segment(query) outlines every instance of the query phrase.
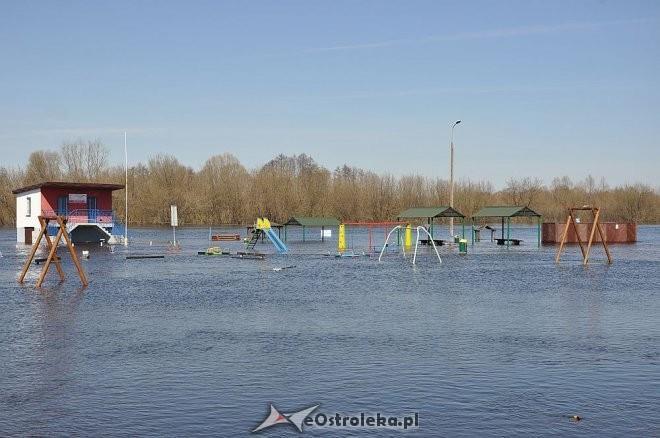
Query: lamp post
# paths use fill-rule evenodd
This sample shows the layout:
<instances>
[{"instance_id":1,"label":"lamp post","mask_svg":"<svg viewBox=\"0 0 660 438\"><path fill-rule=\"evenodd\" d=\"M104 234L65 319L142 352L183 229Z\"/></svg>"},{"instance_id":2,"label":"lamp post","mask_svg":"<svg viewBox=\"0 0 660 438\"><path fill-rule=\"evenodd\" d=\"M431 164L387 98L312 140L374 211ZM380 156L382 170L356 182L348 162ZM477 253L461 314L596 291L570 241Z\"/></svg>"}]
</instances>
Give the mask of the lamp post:
<instances>
[{"instance_id":1,"label":"lamp post","mask_svg":"<svg viewBox=\"0 0 660 438\"><path fill-rule=\"evenodd\" d=\"M450 196L449 203L451 208L453 208L454 188L454 142L453 144L454 129L457 125L461 123L461 120L457 120L457 121L453 123L451 128L450 143ZM450 234L453 240L454 236L454 224L453 217L450 217Z\"/></svg>"},{"instance_id":2,"label":"lamp post","mask_svg":"<svg viewBox=\"0 0 660 438\"><path fill-rule=\"evenodd\" d=\"M128 172L127 149L127 133L125 130L124 135L124 141L125 163L125 217L124 240L124 246L128 246Z\"/></svg>"}]
</instances>

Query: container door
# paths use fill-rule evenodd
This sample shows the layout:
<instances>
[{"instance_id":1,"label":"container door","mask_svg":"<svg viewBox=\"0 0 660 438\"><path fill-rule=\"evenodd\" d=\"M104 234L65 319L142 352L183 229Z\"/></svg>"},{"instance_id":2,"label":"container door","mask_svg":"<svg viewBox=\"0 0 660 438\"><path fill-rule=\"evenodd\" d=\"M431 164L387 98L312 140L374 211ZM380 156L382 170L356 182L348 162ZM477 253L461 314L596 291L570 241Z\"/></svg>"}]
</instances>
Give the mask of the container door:
<instances>
[{"instance_id":1,"label":"container door","mask_svg":"<svg viewBox=\"0 0 660 438\"><path fill-rule=\"evenodd\" d=\"M67 215L68 217L68 196L59 196L57 200L57 215L66 217Z\"/></svg>"},{"instance_id":2,"label":"container door","mask_svg":"<svg viewBox=\"0 0 660 438\"><path fill-rule=\"evenodd\" d=\"M97 220L98 213L97 206L97 198L93 196L87 196L87 204L88 216L89 222L96 222Z\"/></svg>"}]
</instances>

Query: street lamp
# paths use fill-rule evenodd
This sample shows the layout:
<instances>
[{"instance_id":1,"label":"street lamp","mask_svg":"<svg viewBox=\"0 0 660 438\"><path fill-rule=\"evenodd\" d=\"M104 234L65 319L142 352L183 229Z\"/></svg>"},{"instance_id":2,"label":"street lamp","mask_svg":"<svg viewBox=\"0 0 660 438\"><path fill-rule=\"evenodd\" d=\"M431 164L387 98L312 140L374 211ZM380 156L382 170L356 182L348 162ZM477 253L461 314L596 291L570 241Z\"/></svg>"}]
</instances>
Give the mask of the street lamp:
<instances>
[{"instance_id":1,"label":"street lamp","mask_svg":"<svg viewBox=\"0 0 660 438\"><path fill-rule=\"evenodd\" d=\"M454 186L454 142L453 144L454 129L457 125L461 123L461 120L457 120L457 121L453 123L451 128L450 143L450 198L449 203L451 208L453 208ZM453 217L450 217L450 234L453 240L454 234L454 228Z\"/></svg>"}]
</instances>

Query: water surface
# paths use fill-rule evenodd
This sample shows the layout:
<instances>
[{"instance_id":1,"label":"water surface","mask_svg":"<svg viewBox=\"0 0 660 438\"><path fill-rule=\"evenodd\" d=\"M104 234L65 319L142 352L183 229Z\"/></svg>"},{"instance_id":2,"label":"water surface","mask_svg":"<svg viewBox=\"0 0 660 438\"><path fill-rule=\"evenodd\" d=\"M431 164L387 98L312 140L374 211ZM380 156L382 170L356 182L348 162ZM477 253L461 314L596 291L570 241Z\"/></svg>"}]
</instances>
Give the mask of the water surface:
<instances>
[{"instance_id":1,"label":"water surface","mask_svg":"<svg viewBox=\"0 0 660 438\"><path fill-rule=\"evenodd\" d=\"M83 262L91 284L83 291L63 250L67 281L60 285L53 269L43 290L33 288L39 271L33 267L23 287L15 282L28 248L15 245L15 230L0 231L0 435L245 436L265 417L270 401L286 413L320 403L324 413L382 413L395 416L419 412L420 427L404 433L422 436L622 436L660 435L659 306L660 227L639 227L639 244L612 246L614 265L606 266L602 249L595 247L590 267L582 267L577 247L569 247L559 266L554 263L555 246L536 248L534 228L516 227L511 233L524 239L523 246L508 249L485 242L475 245L465 257L443 246L441 266L425 248L416 266L392 251L379 263L373 258L338 259L323 255L334 251L335 242L306 241L291 232L289 256L276 255L267 243L256 248L270 255L263 261L197 256L196 251L207 247L208 229L181 229L177 234L183 249L178 253L166 252L171 230L133 229L130 247L90 247L91 257ZM313 436L402 436L400 431L346 430L307 428L305 434ZM294 429L283 424L262 432L264 436L296 436ZM167 254L165 259L125 260L128 254ZM358 248L366 243L365 233L350 236L349 243ZM585 418L577 424L568 420L570 414ZM224 244L235 251L241 243ZM382 243L384 232L373 238Z\"/></svg>"}]
</instances>

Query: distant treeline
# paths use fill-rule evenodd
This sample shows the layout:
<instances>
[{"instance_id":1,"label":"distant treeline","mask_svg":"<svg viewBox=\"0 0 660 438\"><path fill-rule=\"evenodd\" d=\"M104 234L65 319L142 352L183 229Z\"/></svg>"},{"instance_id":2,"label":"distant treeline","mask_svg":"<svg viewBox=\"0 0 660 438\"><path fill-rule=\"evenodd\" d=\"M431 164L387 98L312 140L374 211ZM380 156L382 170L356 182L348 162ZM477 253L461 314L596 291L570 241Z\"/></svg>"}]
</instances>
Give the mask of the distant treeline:
<instances>
[{"instance_id":1,"label":"distant treeline","mask_svg":"<svg viewBox=\"0 0 660 438\"><path fill-rule=\"evenodd\" d=\"M180 225L244 224L253 222L257 216L265 216L276 222L283 221L292 215L311 216L329 216L348 221L375 221L395 219L398 212L408 207L448 205L449 183L447 179L431 178L415 175L396 177L390 174L379 174L347 165L331 170L322 167L306 154L290 156L278 155L258 169L247 169L232 155L226 153L210 157L199 170L183 165L171 155L156 155L144 163L132 166L128 171L130 225L157 225L169 223L169 204L178 204ZM469 216L485 205L526 205L541 213L545 220L565 220L566 207L593 204L602 208L605 220L660 223L660 194L657 189L643 184L609 187L604 180L596 181L590 176L576 182L566 177L555 178L547 187L538 178L510 178L503 190L495 190L490 182L461 179L455 186L455 208ZM110 166L109 151L99 141L65 143L56 151L38 151L31 153L26 167L0 167L0 225L13 225L15 220L15 202L11 189L43 181L71 181L124 183L124 169L122 165ZM117 191L114 206L120 217L124 217L124 191Z\"/></svg>"}]
</instances>

